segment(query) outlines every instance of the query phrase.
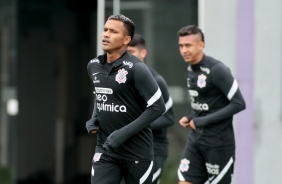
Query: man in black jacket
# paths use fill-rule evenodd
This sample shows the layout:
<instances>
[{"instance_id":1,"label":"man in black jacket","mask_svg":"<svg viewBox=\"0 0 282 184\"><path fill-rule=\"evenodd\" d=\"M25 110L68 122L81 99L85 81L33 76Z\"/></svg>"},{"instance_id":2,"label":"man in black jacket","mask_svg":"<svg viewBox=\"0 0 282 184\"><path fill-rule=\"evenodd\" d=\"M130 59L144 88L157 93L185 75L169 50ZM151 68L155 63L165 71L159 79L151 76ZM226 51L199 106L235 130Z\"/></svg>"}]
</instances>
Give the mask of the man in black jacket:
<instances>
[{"instance_id":1,"label":"man in black jacket","mask_svg":"<svg viewBox=\"0 0 282 184\"><path fill-rule=\"evenodd\" d=\"M123 15L111 15L106 21L102 35L102 48L107 53L98 57L90 61L87 67L89 75L93 83L95 96L94 109L92 117L87 124L93 124L99 127L98 139L92 163L91 184L119 184L123 177L127 184L140 183L148 184L152 182L153 154L153 143L152 132L150 124L165 112L165 106L160 89L147 66L136 57L127 52L128 45L133 37L135 29L133 21Z\"/></svg>"},{"instance_id":2,"label":"man in black jacket","mask_svg":"<svg viewBox=\"0 0 282 184\"><path fill-rule=\"evenodd\" d=\"M193 112L181 118L179 122L182 127L191 129L188 138L178 170L178 174L179 184L202 184L206 182L213 184L227 184L231 183L234 168L235 156L235 140L232 122L235 114L245 109L245 102L239 89L238 84L232 75L230 69L221 62L209 56L205 55L203 51L204 47L204 35L200 29L193 25L189 25L180 29L178 33L179 38L178 42L180 51L184 61L188 63L188 69L187 85L190 97L190 101Z\"/></svg>"}]
</instances>

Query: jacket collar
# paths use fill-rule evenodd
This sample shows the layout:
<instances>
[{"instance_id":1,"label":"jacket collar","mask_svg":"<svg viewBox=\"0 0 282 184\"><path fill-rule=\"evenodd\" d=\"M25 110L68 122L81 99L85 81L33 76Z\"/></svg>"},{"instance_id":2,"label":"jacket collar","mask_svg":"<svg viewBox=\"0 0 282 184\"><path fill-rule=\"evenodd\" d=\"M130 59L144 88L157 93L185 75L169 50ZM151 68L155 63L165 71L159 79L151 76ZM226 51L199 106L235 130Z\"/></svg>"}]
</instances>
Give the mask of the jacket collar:
<instances>
[{"instance_id":1,"label":"jacket collar","mask_svg":"<svg viewBox=\"0 0 282 184\"><path fill-rule=\"evenodd\" d=\"M125 60L128 60L129 54L127 50L125 53L121 55L118 59L113 62L113 67L116 67L122 64L123 64L124 59ZM103 64L105 64L107 59L107 55L105 54L98 56L99 61Z\"/></svg>"}]
</instances>

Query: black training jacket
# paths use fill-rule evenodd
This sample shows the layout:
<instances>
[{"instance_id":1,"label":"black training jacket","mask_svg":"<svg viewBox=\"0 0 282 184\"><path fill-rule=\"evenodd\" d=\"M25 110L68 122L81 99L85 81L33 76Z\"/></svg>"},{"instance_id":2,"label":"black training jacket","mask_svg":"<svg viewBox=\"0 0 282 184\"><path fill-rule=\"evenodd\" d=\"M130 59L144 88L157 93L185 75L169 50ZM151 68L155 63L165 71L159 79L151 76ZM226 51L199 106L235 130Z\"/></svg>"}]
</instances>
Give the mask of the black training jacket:
<instances>
[{"instance_id":1,"label":"black training jacket","mask_svg":"<svg viewBox=\"0 0 282 184\"><path fill-rule=\"evenodd\" d=\"M99 123L99 129L96 152L104 153L116 158L131 160L135 161L140 160L153 160L153 151L152 132L150 124L165 112L165 106L160 89L147 66L136 57L126 52L121 57L112 63L106 63L106 55L101 55L90 61L87 67L89 75L93 82L95 97L95 114L93 116Z\"/></svg>"},{"instance_id":2,"label":"black training jacket","mask_svg":"<svg viewBox=\"0 0 282 184\"><path fill-rule=\"evenodd\" d=\"M202 61L194 65L188 65L188 74L187 83L191 105L193 112L192 114L188 115L188 119L193 119L197 129L192 131L189 137L190 140L198 143L203 146L223 149L228 148L234 148L235 146L234 132L232 123L233 119L233 115L245 109L245 102L236 81L233 77L229 68L221 62L211 57L205 55L202 60ZM238 122L242 124L247 122Z\"/></svg>"}]
</instances>

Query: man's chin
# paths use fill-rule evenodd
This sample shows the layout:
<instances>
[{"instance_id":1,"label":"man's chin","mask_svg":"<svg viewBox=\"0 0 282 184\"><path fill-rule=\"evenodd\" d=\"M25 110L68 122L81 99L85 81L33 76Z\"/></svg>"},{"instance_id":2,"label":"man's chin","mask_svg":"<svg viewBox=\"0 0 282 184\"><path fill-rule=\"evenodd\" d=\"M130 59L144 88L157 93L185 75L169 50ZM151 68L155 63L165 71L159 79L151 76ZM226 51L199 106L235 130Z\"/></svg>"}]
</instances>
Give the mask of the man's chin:
<instances>
[{"instance_id":1,"label":"man's chin","mask_svg":"<svg viewBox=\"0 0 282 184\"><path fill-rule=\"evenodd\" d=\"M102 46L102 48L104 51L108 51L110 49L106 48L108 47Z\"/></svg>"},{"instance_id":2,"label":"man's chin","mask_svg":"<svg viewBox=\"0 0 282 184\"><path fill-rule=\"evenodd\" d=\"M112 50L108 48L102 48L104 52L109 53L111 53Z\"/></svg>"}]
</instances>

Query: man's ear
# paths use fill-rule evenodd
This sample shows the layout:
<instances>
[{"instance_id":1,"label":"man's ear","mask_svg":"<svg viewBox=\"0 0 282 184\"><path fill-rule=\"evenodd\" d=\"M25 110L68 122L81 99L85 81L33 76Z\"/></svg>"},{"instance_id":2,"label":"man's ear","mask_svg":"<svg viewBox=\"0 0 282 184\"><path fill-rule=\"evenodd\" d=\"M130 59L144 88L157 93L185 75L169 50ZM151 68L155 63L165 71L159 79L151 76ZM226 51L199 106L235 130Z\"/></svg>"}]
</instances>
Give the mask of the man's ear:
<instances>
[{"instance_id":1,"label":"man's ear","mask_svg":"<svg viewBox=\"0 0 282 184\"><path fill-rule=\"evenodd\" d=\"M201 40L199 44L202 50L204 49L205 43L202 41Z\"/></svg>"},{"instance_id":2,"label":"man's ear","mask_svg":"<svg viewBox=\"0 0 282 184\"><path fill-rule=\"evenodd\" d=\"M145 58L147 54L147 50L145 48L143 49L142 49L140 53L142 58Z\"/></svg>"},{"instance_id":3,"label":"man's ear","mask_svg":"<svg viewBox=\"0 0 282 184\"><path fill-rule=\"evenodd\" d=\"M131 40L131 36L125 36L124 40L124 44L127 45L129 44Z\"/></svg>"}]
</instances>

